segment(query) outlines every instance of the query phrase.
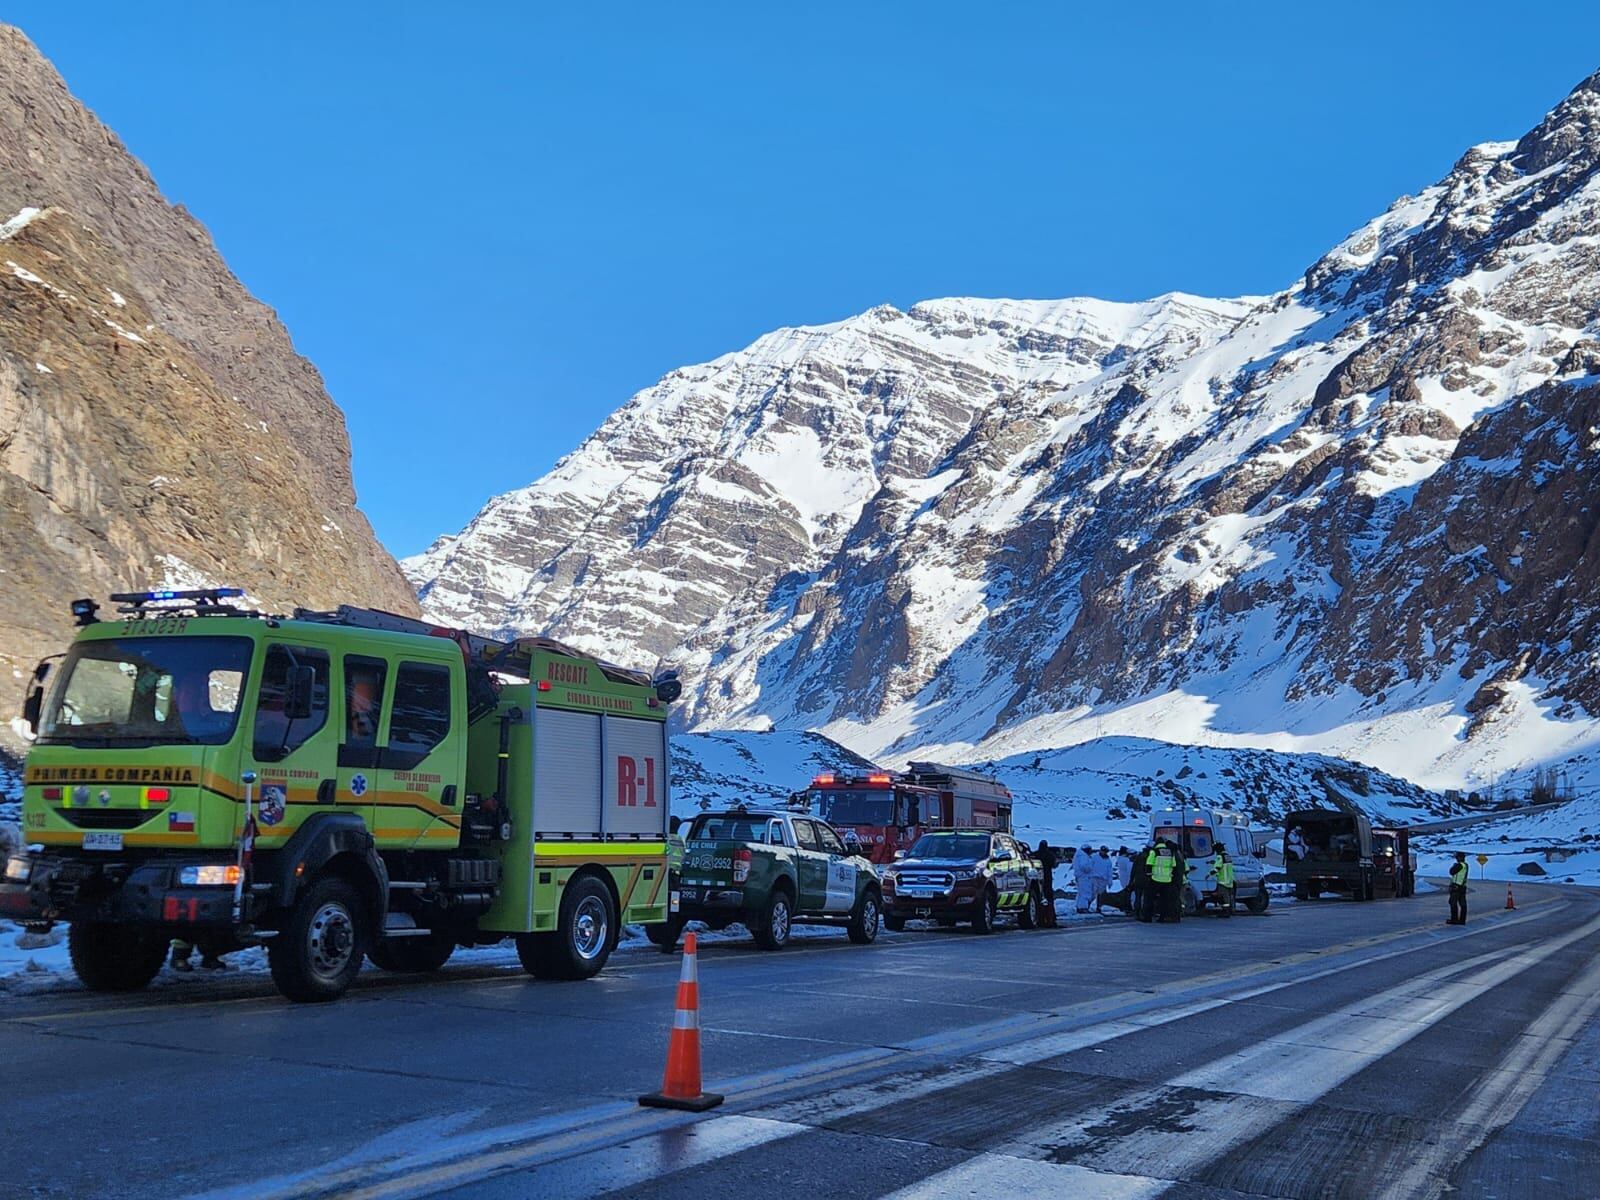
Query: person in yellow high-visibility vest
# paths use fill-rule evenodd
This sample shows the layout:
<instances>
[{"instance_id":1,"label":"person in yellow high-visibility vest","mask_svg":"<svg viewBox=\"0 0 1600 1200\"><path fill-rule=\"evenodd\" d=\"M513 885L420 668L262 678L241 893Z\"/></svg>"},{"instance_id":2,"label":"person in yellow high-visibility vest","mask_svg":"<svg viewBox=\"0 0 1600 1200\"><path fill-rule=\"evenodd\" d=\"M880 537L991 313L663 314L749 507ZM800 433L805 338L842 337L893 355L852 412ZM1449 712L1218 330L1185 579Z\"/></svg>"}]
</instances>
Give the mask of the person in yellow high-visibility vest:
<instances>
[{"instance_id":1,"label":"person in yellow high-visibility vest","mask_svg":"<svg viewBox=\"0 0 1600 1200\"><path fill-rule=\"evenodd\" d=\"M1469 870L1464 852L1456 852L1454 861L1449 870L1449 900L1450 916L1446 924L1465 925L1467 914L1467 886L1469 875Z\"/></svg>"},{"instance_id":2,"label":"person in yellow high-visibility vest","mask_svg":"<svg viewBox=\"0 0 1600 1200\"><path fill-rule=\"evenodd\" d=\"M1179 868L1177 855L1171 843L1165 839L1159 839L1147 855L1149 871L1149 890L1152 894L1157 922L1169 922Z\"/></svg>"},{"instance_id":3,"label":"person in yellow high-visibility vest","mask_svg":"<svg viewBox=\"0 0 1600 1200\"><path fill-rule=\"evenodd\" d=\"M1207 878L1215 881L1216 885L1211 899L1224 917L1230 917L1233 913L1235 893L1235 868L1224 847L1218 845Z\"/></svg>"}]
</instances>

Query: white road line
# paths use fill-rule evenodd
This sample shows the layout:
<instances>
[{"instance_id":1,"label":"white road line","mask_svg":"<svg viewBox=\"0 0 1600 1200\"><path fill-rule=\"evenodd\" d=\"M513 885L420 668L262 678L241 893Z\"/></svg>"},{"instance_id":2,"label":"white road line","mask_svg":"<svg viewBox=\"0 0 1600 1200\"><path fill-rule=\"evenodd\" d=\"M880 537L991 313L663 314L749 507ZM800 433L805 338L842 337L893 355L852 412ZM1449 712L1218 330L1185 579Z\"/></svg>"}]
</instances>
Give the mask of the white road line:
<instances>
[{"instance_id":1,"label":"white road line","mask_svg":"<svg viewBox=\"0 0 1600 1200\"><path fill-rule=\"evenodd\" d=\"M1232 1055L1223 1056L1167 1082L1068 1118L1034 1125L995 1151L1019 1157L1067 1157L1094 1170L1183 1179L1262 1132L1263 1123L1278 1125L1363 1069L1475 999L1576 942L1600 931L1599 919L1526 951L1514 946L1458 962L1359 1000ZM1217 1094L1197 1098L1179 1089L1193 1089ZM1475 970L1471 978L1453 978Z\"/></svg>"},{"instance_id":2,"label":"white road line","mask_svg":"<svg viewBox=\"0 0 1600 1200\"><path fill-rule=\"evenodd\" d=\"M1388 1185L1387 1195L1397 1200L1432 1200L1445 1192L1449 1171L1512 1121L1543 1084L1548 1075L1600 1008L1600 962L1594 963L1562 993L1519 1036L1497 1066L1474 1085L1467 1102L1438 1139L1418 1146L1405 1170Z\"/></svg>"},{"instance_id":3,"label":"white road line","mask_svg":"<svg viewBox=\"0 0 1600 1200\"><path fill-rule=\"evenodd\" d=\"M654 1133L634 1140L535 1167L504 1172L515 1177L518 1194L543 1200L581 1200L635 1186L797 1135L815 1133L812 1127L753 1117L724 1114L691 1126ZM386 1190L384 1196L405 1196L407 1192Z\"/></svg>"},{"instance_id":4,"label":"white road line","mask_svg":"<svg viewBox=\"0 0 1600 1200\"><path fill-rule=\"evenodd\" d=\"M980 1154L966 1162L886 1195L883 1200L948 1200L953 1197L972 1197L988 1200L1009 1194L1027 1196L1074 1196L1098 1200L1148 1200L1166 1191L1172 1182L1142 1177L1108 1174L1071 1164L1059 1164L995 1154Z\"/></svg>"}]
</instances>

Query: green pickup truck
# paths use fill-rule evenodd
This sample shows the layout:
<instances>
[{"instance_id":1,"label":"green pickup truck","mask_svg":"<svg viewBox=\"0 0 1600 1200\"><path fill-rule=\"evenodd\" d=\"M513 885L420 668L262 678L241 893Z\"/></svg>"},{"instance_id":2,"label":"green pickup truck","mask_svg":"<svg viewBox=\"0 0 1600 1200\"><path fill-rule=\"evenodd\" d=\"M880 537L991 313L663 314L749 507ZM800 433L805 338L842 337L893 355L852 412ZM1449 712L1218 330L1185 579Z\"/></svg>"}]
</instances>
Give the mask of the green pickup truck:
<instances>
[{"instance_id":1,"label":"green pickup truck","mask_svg":"<svg viewBox=\"0 0 1600 1200\"><path fill-rule=\"evenodd\" d=\"M676 912L665 927L650 927L651 939L664 949L672 949L687 921L700 921L717 930L736 923L746 925L760 945L770 950L785 946L796 923L846 926L851 942L869 944L878 936L882 909L881 886L876 870L865 857L849 852L831 825L797 812L736 808L697 816L687 834Z\"/></svg>"}]
</instances>

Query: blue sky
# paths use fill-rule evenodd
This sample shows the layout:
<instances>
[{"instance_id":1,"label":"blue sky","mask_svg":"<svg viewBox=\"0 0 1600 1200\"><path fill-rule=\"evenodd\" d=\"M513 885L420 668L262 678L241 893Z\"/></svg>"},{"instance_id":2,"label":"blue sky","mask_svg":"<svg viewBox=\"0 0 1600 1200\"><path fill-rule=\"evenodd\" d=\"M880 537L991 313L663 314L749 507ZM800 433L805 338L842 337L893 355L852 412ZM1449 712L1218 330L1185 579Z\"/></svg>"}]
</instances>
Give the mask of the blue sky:
<instances>
[{"instance_id":1,"label":"blue sky","mask_svg":"<svg viewBox=\"0 0 1600 1200\"><path fill-rule=\"evenodd\" d=\"M387 546L402 555L465 523L489 495L534 480L629 396L674 367L736 349L767 330L940 295L1139 298L1170 290L1239 295L1282 288L1350 229L1440 176L1470 143L1516 137L1600 63L1600 5L1542 5L1537 20L1492 4L1068 4L554 5L93 3L19 2L2 9L56 62L70 85L146 163L166 193L205 221L235 272L280 314L349 417L360 500Z\"/></svg>"}]
</instances>

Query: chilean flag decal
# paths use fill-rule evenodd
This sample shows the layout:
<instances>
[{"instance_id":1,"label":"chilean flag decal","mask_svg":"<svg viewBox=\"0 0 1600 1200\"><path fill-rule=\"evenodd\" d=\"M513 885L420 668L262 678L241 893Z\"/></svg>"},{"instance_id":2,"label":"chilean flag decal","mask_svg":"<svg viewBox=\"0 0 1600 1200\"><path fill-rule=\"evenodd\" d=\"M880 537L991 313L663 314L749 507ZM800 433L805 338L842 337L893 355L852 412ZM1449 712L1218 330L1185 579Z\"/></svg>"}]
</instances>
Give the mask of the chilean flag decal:
<instances>
[{"instance_id":1,"label":"chilean flag decal","mask_svg":"<svg viewBox=\"0 0 1600 1200\"><path fill-rule=\"evenodd\" d=\"M195 814L191 812L172 811L167 814L168 818L168 832L194 833L196 827Z\"/></svg>"}]
</instances>

